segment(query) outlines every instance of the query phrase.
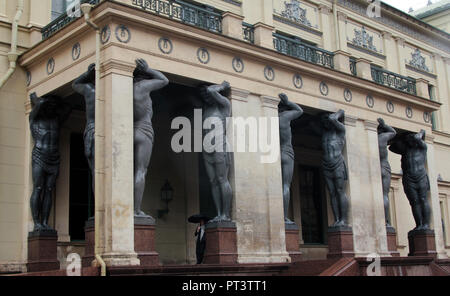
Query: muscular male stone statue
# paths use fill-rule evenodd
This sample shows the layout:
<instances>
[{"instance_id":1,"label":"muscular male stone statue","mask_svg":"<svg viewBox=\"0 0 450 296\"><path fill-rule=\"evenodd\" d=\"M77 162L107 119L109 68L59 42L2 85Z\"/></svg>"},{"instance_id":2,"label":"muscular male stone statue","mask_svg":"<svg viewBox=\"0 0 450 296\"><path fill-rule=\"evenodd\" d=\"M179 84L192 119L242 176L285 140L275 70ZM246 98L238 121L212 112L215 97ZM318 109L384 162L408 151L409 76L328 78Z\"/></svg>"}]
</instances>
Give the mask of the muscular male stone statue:
<instances>
[{"instance_id":1,"label":"muscular male stone statue","mask_svg":"<svg viewBox=\"0 0 450 296\"><path fill-rule=\"evenodd\" d=\"M294 150L292 144L292 140L291 121L296 119L302 116L303 112L302 108L296 104L289 101L286 94L280 94L279 96L281 100L279 107L279 124L281 156L283 191L283 199L285 223L290 225L294 223L288 219L287 215L289 207L290 197L290 190L294 169L294 158L295 160Z\"/></svg>"},{"instance_id":2,"label":"muscular male stone statue","mask_svg":"<svg viewBox=\"0 0 450 296\"><path fill-rule=\"evenodd\" d=\"M382 182L385 216L386 226L391 227L389 219L389 206L390 208L389 199L389 193L391 182L391 168L388 159L388 144L397 134L395 130L390 126L386 124L382 118L377 119L379 123L378 130L378 137L379 151L381 167Z\"/></svg>"},{"instance_id":3,"label":"muscular male stone statue","mask_svg":"<svg viewBox=\"0 0 450 296\"><path fill-rule=\"evenodd\" d=\"M321 122L320 126L312 124L313 129L322 136L322 144L323 154L322 167L325 179L330 196L332 209L335 219L333 227L344 226L342 227L348 226L348 198L345 191L348 177L347 167L342 153L345 145L345 125L338 120L343 119L345 115L344 110L340 110L336 113L332 114L325 114L321 116Z\"/></svg>"},{"instance_id":4,"label":"muscular male stone statue","mask_svg":"<svg viewBox=\"0 0 450 296\"><path fill-rule=\"evenodd\" d=\"M402 181L405 193L410 203L416 224L416 228L413 230L429 230L431 212L427 196L430 186L428 175L425 167L425 163L427 158L427 146L424 140L426 131L422 130L416 134L409 134L404 137L400 137L388 148L393 152L402 155L401 162L403 173Z\"/></svg>"},{"instance_id":5,"label":"muscular male stone statue","mask_svg":"<svg viewBox=\"0 0 450 296\"><path fill-rule=\"evenodd\" d=\"M59 171L60 158L59 149L59 134L61 125L67 118L71 110L71 106L67 104L62 104L58 98L54 97L46 97L40 98L34 92L30 97L32 108L29 118L30 129L34 142L34 147L32 153L32 168L33 190L30 200L31 211L34 224L34 231L52 230L48 223L49 216L51 211L53 194Z\"/></svg>"},{"instance_id":6,"label":"muscular male stone statue","mask_svg":"<svg viewBox=\"0 0 450 296\"><path fill-rule=\"evenodd\" d=\"M222 122L222 130L215 134L215 140L220 142L215 143L215 148L220 148L212 151L203 151L203 157L206 170L212 189L212 196L217 212L217 216L209 222L220 222L231 221L231 215L230 215L232 195L232 189L228 179L228 175L230 166L230 155L227 148L226 127L226 118L231 116L231 104L227 97L229 97L231 91L231 87L229 83L225 81L222 84L202 87L201 91L203 103L203 122L214 119ZM203 137L212 131L208 129L203 129Z\"/></svg>"},{"instance_id":7,"label":"muscular male stone statue","mask_svg":"<svg viewBox=\"0 0 450 296\"><path fill-rule=\"evenodd\" d=\"M92 189L95 193L95 64L91 64L86 72L79 77L73 82L72 87L75 91L84 97L86 109L86 125L84 133L84 152L88 162L89 167L91 172L92 180Z\"/></svg>"},{"instance_id":8,"label":"muscular male stone statue","mask_svg":"<svg viewBox=\"0 0 450 296\"><path fill-rule=\"evenodd\" d=\"M154 140L154 131L152 126L153 108L150 93L160 89L168 85L169 81L161 72L150 69L146 61L141 58L136 61L136 67L133 74L134 74L133 86L134 90L133 104L134 120L134 214L138 217L149 217L141 209L142 200L145 187L145 181L149 164L151 158Z\"/></svg>"}]
</instances>

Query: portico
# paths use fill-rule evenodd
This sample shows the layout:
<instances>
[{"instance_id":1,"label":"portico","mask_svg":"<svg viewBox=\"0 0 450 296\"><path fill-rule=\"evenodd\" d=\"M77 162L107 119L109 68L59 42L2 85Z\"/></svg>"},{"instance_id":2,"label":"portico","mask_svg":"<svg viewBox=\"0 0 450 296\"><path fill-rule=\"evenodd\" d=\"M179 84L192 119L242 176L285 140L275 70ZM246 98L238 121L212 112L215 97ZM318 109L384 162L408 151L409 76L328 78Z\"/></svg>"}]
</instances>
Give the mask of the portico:
<instances>
[{"instance_id":1,"label":"portico","mask_svg":"<svg viewBox=\"0 0 450 296\"><path fill-rule=\"evenodd\" d=\"M133 192L133 72L136 58L144 58L151 67L179 80L189 87L196 87L198 82L219 83L226 80L232 85L232 117L261 117L270 118L278 116L278 93L285 92L294 103L320 111L334 112L344 108L347 143L344 152L349 171L349 182L347 188L350 204L350 224L353 228L353 241L356 258L373 253L389 258L386 232L376 127L376 118L381 117L396 129L416 132L424 128L431 135L431 123L424 122L424 115L439 109L440 103L377 84L372 81L336 70L296 59L267 48L262 44L252 44L238 37L235 29L223 30L223 35L147 12L136 6L107 1L101 3L92 10L92 21L101 28L100 99L96 106L96 156L99 160L95 178L95 212L96 228L95 253L101 256L108 266L136 266L140 264L134 247ZM280 158L269 164L260 163L261 152L253 153L234 153L230 180L233 190L232 218L237 227L237 243L238 263L282 263L291 261L286 249ZM95 58L95 33L81 18L74 21L25 53L19 62L30 74L28 94L35 92L41 97L68 85L88 68ZM432 188L429 197L433 210L432 226L435 230L438 257L445 258L442 230L436 226L440 220L438 188L432 136L428 140L428 171ZM193 172L182 184L190 186L184 189L185 213L194 214L199 208L195 158L186 157L182 169L192 166ZM190 250L184 261L191 262L193 239L186 239L186 248ZM405 239L409 228L398 228L397 233L399 242ZM28 173L24 200L28 200L32 182ZM26 137L26 158L31 157L30 133ZM390 156L392 166L399 167L401 161L395 156ZM67 225L57 224L59 234L67 233ZM193 235L192 228L183 225L186 237ZM271 33L269 26L262 26L257 33ZM62 214L57 206L54 214L58 222ZM295 222L302 217L294 207ZM232 132L231 139L246 136ZM57 202L68 198L57 193ZM167 137L162 129L157 129L160 137ZM24 228L22 239L26 241L28 233ZM232 13L223 17L234 18ZM305 157L297 152L296 158ZM397 193L406 199L401 190ZM150 202L150 208L156 204Z\"/></svg>"}]
</instances>

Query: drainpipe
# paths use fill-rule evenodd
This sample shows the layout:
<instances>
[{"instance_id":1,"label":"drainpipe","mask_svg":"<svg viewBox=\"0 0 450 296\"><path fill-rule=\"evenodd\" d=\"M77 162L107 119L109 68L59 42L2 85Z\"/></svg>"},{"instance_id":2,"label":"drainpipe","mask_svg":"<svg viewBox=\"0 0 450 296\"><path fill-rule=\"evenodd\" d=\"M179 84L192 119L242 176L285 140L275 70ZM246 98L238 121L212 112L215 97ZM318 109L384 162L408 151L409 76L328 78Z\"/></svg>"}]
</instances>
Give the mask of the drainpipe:
<instances>
[{"instance_id":1,"label":"drainpipe","mask_svg":"<svg viewBox=\"0 0 450 296\"><path fill-rule=\"evenodd\" d=\"M339 27L339 26L337 14L337 0L334 0L332 5L333 15L335 27L335 35L336 49L338 50L342 49L340 47L340 39L339 34L340 36Z\"/></svg>"},{"instance_id":2,"label":"drainpipe","mask_svg":"<svg viewBox=\"0 0 450 296\"><path fill-rule=\"evenodd\" d=\"M24 6L24 0L17 0L17 9L15 17L12 24L11 50L8 54L9 68L4 76L0 79L0 90L7 81L13 74L17 66L18 53L17 52L17 42L18 28L19 22L23 12Z\"/></svg>"},{"instance_id":3,"label":"drainpipe","mask_svg":"<svg viewBox=\"0 0 450 296\"><path fill-rule=\"evenodd\" d=\"M89 3L83 3L80 8L84 15L86 23L96 31L96 50L95 73L95 135L103 134L103 131L99 129L104 125L100 124L103 120L103 115L101 111L101 107L99 106L100 92L100 57L101 37L100 28L90 20L90 14L92 7ZM98 210L96 209L95 214L95 257L98 263L101 267L101 276L106 276L106 265L104 261L98 253L97 245L99 247L99 239L100 217L97 217ZM95 185L96 208L99 207L99 202L98 197L102 194L99 191L100 188L99 183L99 178L100 174L96 170L101 167L100 157L96 157L95 160ZM97 148L100 144L97 136L96 135L95 141Z\"/></svg>"}]
</instances>

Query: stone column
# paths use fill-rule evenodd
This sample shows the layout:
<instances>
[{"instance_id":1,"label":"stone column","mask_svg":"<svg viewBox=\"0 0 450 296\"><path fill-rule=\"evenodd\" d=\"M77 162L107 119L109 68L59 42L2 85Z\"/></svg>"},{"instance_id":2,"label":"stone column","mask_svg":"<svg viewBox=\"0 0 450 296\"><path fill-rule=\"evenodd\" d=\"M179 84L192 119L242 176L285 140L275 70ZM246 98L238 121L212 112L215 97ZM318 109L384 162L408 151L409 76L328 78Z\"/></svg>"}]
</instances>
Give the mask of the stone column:
<instances>
[{"instance_id":1,"label":"stone column","mask_svg":"<svg viewBox=\"0 0 450 296\"><path fill-rule=\"evenodd\" d=\"M360 257L375 253L381 256L390 256L387 247L387 238L385 224L381 179L381 172L378 147L378 140L376 130L376 123L367 121L365 122L346 114L345 122L346 128L346 154L348 169L349 220L353 228L353 235L355 256Z\"/></svg>"},{"instance_id":2,"label":"stone column","mask_svg":"<svg viewBox=\"0 0 450 296\"><path fill-rule=\"evenodd\" d=\"M368 80L372 80L371 67L371 61L363 58L360 58L356 60L356 65L357 77Z\"/></svg>"},{"instance_id":3,"label":"stone column","mask_svg":"<svg viewBox=\"0 0 450 296\"><path fill-rule=\"evenodd\" d=\"M222 14L223 19L222 22L222 33L227 36L238 39L242 40L243 38L242 22L244 18L243 16L235 14L231 12L226 12Z\"/></svg>"},{"instance_id":4,"label":"stone column","mask_svg":"<svg viewBox=\"0 0 450 296\"><path fill-rule=\"evenodd\" d=\"M343 51L341 50L339 50L334 52L335 56L334 57L334 67L335 69L348 74L351 74L350 67L350 58L351 54Z\"/></svg>"},{"instance_id":5,"label":"stone column","mask_svg":"<svg viewBox=\"0 0 450 296\"><path fill-rule=\"evenodd\" d=\"M331 25L332 21L331 19L332 13L332 9L328 6L323 4L319 4L319 13L320 17L321 29L323 33L322 39L323 41L323 48L332 52L335 48L333 45L333 30L331 30ZM335 63L336 65L336 61L335 59Z\"/></svg>"},{"instance_id":6,"label":"stone column","mask_svg":"<svg viewBox=\"0 0 450 296\"><path fill-rule=\"evenodd\" d=\"M386 57L386 68L387 70L392 72L397 73L399 72L398 66L398 62L396 45L393 39L392 40L392 35L390 32L384 31L382 33L384 48L384 54Z\"/></svg>"},{"instance_id":7,"label":"stone column","mask_svg":"<svg viewBox=\"0 0 450 296\"><path fill-rule=\"evenodd\" d=\"M100 101L96 105L96 133L95 144L96 166L96 188L95 192L96 204L95 224L96 234L96 253L101 255L107 266L123 266L140 265L134 249L134 219L133 198L134 194L133 149L133 75L134 65L122 64L110 61L104 65L101 77Z\"/></svg>"},{"instance_id":8,"label":"stone column","mask_svg":"<svg viewBox=\"0 0 450 296\"><path fill-rule=\"evenodd\" d=\"M434 56L435 66L437 78L436 93L436 100L443 103L447 103L445 105L441 106L440 110L436 112L438 121L438 126L442 131L446 132L450 132L450 110L449 105L446 98L448 98L450 94L450 82L448 82L449 78L447 71L448 59L441 56L435 52Z\"/></svg>"},{"instance_id":9,"label":"stone column","mask_svg":"<svg viewBox=\"0 0 450 296\"><path fill-rule=\"evenodd\" d=\"M406 60L405 51L405 41L403 38L399 37L393 37L396 43L397 51L398 71L397 73L401 75L406 76L406 67L405 58Z\"/></svg>"},{"instance_id":10,"label":"stone column","mask_svg":"<svg viewBox=\"0 0 450 296\"><path fill-rule=\"evenodd\" d=\"M371 199L372 197L372 206L367 210L372 210L374 219L372 220L375 236L372 238L376 240L376 253L385 257L390 256L390 251L388 250L387 233L384 206L383 193L383 189L381 173L381 167L379 154L378 137L377 129L379 124L378 122L367 120L363 122L367 137L367 148L369 164L369 176L370 180L369 182L372 192Z\"/></svg>"},{"instance_id":11,"label":"stone column","mask_svg":"<svg viewBox=\"0 0 450 296\"><path fill-rule=\"evenodd\" d=\"M347 35L346 28L347 20L347 16L346 14L339 11L337 12L338 24L339 40L335 43L339 44L337 50L340 50L346 52L348 51L347 46Z\"/></svg>"},{"instance_id":12,"label":"stone column","mask_svg":"<svg viewBox=\"0 0 450 296\"><path fill-rule=\"evenodd\" d=\"M422 78L418 78L417 80L416 78L416 84L417 96L427 99L430 99L429 92L428 88L429 82L428 80Z\"/></svg>"},{"instance_id":13,"label":"stone column","mask_svg":"<svg viewBox=\"0 0 450 296\"><path fill-rule=\"evenodd\" d=\"M441 213L439 199L439 193L436 168L436 164L434 154L434 136L427 134L425 140L427 147L427 163L426 165L428 173L430 184L429 200L431 209L431 227L434 231L435 237L435 244L437 255L439 259L444 259L449 257L446 254L441 221Z\"/></svg>"},{"instance_id":14,"label":"stone column","mask_svg":"<svg viewBox=\"0 0 450 296\"><path fill-rule=\"evenodd\" d=\"M254 25L255 43L255 45L272 49L274 48L273 43L273 38L272 34L273 34L274 27L260 22Z\"/></svg>"},{"instance_id":15,"label":"stone column","mask_svg":"<svg viewBox=\"0 0 450 296\"><path fill-rule=\"evenodd\" d=\"M286 262L290 261L285 244L285 228L283 208L281 168L281 161L279 155L279 138L278 115L277 107L279 100L275 98L260 97L243 90L233 89L231 95L233 119L241 118L250 122L252 118L257 125L260 118L267 118L270 124L270 117L276 117L276 132L274 136L277 156L275 163L263 163L261 157L264 153L256 152L249 152L248 144L246 152L240 152L236 150L236 141L243 141L247 138L251 139L256 137L246 137L246 131L255 133L257 140L259 136L255 128L237 129L230 129L228 135L232 140L234 151L234 164L231 171L230 178L233 189L233 217L237 227L237 247L239 263L261 263ZM261 134L265 135L266 126L262 126ZM266 141L265 136L261 141Z\"/></svg>"}]
</instances>

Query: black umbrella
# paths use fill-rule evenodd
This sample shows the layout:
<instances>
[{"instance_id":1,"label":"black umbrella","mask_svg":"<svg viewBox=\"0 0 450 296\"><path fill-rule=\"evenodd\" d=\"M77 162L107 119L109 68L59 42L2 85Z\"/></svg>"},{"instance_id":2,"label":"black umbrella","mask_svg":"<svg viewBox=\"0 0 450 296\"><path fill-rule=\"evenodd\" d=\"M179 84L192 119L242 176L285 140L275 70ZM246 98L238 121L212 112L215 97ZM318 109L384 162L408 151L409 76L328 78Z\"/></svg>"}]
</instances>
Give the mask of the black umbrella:
<instances>
[{"instance_id":1,"label":"black umbrella","mask_svg":"<svg viewBox=\"0 0 450 296\"><path fill-rule=\"evenodd\" d=\"M196 214L194 215L193 215L188 218L188 222L196 224L199 224L202 219L203 221L204 219L205 223L212 219L211 218L203 214Z\"/></svg>"}]
</instances>

